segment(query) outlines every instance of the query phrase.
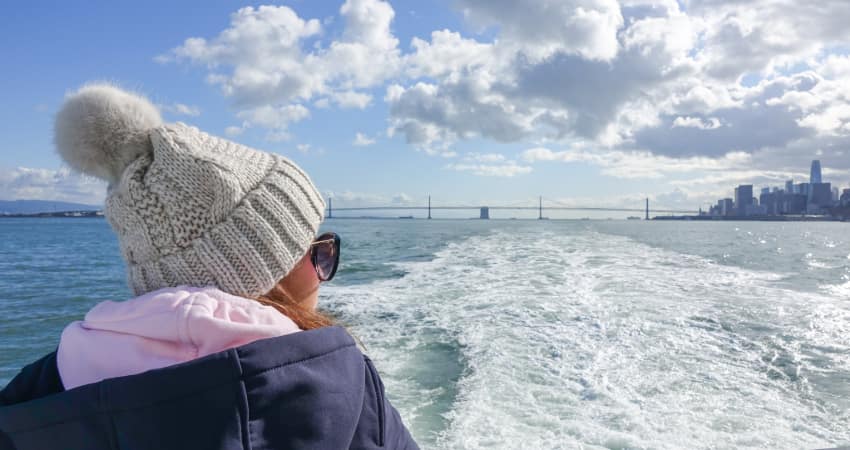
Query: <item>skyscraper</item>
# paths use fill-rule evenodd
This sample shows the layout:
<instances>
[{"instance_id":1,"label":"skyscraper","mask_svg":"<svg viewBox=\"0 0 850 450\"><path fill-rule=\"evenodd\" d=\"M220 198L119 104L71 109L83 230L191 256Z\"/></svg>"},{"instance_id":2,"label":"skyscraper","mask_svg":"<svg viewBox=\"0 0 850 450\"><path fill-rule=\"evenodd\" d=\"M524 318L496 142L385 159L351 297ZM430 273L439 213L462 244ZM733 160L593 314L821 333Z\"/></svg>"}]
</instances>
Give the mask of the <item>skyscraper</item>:
<instances>
[{"instance_id":1,"label":"skyscraper","mask_svg":"<svg viewBox=\"0 0 850 450\"><path fill-rule=\"evenodd\" d=\"M810 180L810 184L822 183L821 169L821 165L819 160L813 160L811 164Z\"/></svg>"},{"instance_id":2,"label":"skyscraper","mask_svg":"<svg viewBox=\"0 0 850 450\"><path fill-rule=\"evenodd\" d=\"M747 215L748 206L753 206L753 185L739 185L735 190L735 207L737 210L739 216Z\"/></svg>"}]
</instances>

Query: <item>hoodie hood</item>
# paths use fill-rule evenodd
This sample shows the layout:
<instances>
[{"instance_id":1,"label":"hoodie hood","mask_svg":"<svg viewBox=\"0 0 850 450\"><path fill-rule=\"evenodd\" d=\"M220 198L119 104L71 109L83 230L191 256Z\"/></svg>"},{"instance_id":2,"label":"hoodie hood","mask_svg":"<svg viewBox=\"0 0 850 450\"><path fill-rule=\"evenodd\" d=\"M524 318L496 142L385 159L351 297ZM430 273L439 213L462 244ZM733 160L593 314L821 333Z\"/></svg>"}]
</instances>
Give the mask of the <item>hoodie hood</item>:
<instances>
[{"instance_id":1,"label":"hoodie hood","mask_svg":"<svg viewBox=\"0 0 850 450\"><path fill-rule=\"evenodd\" d=\"M157 290L123 302L106 301L97 305L86 314L84 320L71 323L63 330L56 358L58 370L65 390L111 378L135 374L189 361L262 339L281 336L301 331L292 320L275 309L256 301L232 295L212 287L196 287L181 286Z\"/></svg>"}]
</instances>

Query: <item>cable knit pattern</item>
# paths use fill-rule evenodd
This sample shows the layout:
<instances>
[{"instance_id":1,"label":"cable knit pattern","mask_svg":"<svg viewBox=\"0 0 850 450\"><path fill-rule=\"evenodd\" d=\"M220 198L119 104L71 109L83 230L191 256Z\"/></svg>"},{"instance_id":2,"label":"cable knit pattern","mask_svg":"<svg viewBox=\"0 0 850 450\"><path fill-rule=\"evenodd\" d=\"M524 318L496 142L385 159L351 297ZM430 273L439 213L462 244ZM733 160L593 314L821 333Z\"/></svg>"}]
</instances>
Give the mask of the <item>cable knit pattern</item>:
<instances>
[{"instance_id":1,"label":"cable knit pattern","mask_svg":"<svg viewBox=\"0 0 850 450\"><path fill-rule=\"evenodd\" d=\"M268 292L276 282L283 278L306 251L324 217L325 203L310 179L298 166L283 156L262 152L213 136L181 123L158 126L149 132L153 153L140 156L125 169L120 179L109 187L105 210L106 217L117 234L123 255L127 263L129 283L136 295L178 285L214 286L233 295L252 297Z\"/></svg>"}]
</instances>

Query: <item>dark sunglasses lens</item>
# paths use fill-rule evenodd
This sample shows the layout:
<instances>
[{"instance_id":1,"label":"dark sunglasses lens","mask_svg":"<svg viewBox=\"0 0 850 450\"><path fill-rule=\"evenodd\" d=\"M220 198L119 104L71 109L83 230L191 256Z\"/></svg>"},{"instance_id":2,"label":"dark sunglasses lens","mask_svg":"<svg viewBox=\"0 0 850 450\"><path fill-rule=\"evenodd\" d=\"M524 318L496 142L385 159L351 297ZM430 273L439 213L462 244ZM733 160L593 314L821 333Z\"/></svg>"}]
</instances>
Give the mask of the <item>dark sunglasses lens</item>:
<instances>
[{"instance_id":1,"label":"dark sunglasses lens","mask_svg":"<svg viewBox=\"0 0 850 450\"><path fill-rule=\"evenodd\" d=\"M331 241L316 245L314 249L315 255L315 262L317 271L320 278L325 281L330 280L334 274L338 263L339 255L337 242L335 239ZM329 236L322 236L319 240L333 239L333 235Z\"/></svg>"}]
</instances>

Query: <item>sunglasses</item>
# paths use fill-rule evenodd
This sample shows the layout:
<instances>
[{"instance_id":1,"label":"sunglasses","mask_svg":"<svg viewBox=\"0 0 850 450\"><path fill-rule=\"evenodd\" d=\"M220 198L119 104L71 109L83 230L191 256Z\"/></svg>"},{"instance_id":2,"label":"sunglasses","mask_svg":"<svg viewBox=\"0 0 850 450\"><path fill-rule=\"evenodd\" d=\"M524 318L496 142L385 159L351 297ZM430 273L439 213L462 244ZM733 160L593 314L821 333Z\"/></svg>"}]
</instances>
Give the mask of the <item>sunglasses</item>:
<instances>
[{"instance_id":1,"label":"sunglasses","mask_svg":"<svg viewBox=\"0 0 850 450\"><path fill-rule=\"evenodd\" d=\"M320 281L328 281L333 278L337 270L339 264L340 248L340 238L336 233L328 232L321 235L312 242L310 246L310 259Z\"/></svg>"}]
</instances>

